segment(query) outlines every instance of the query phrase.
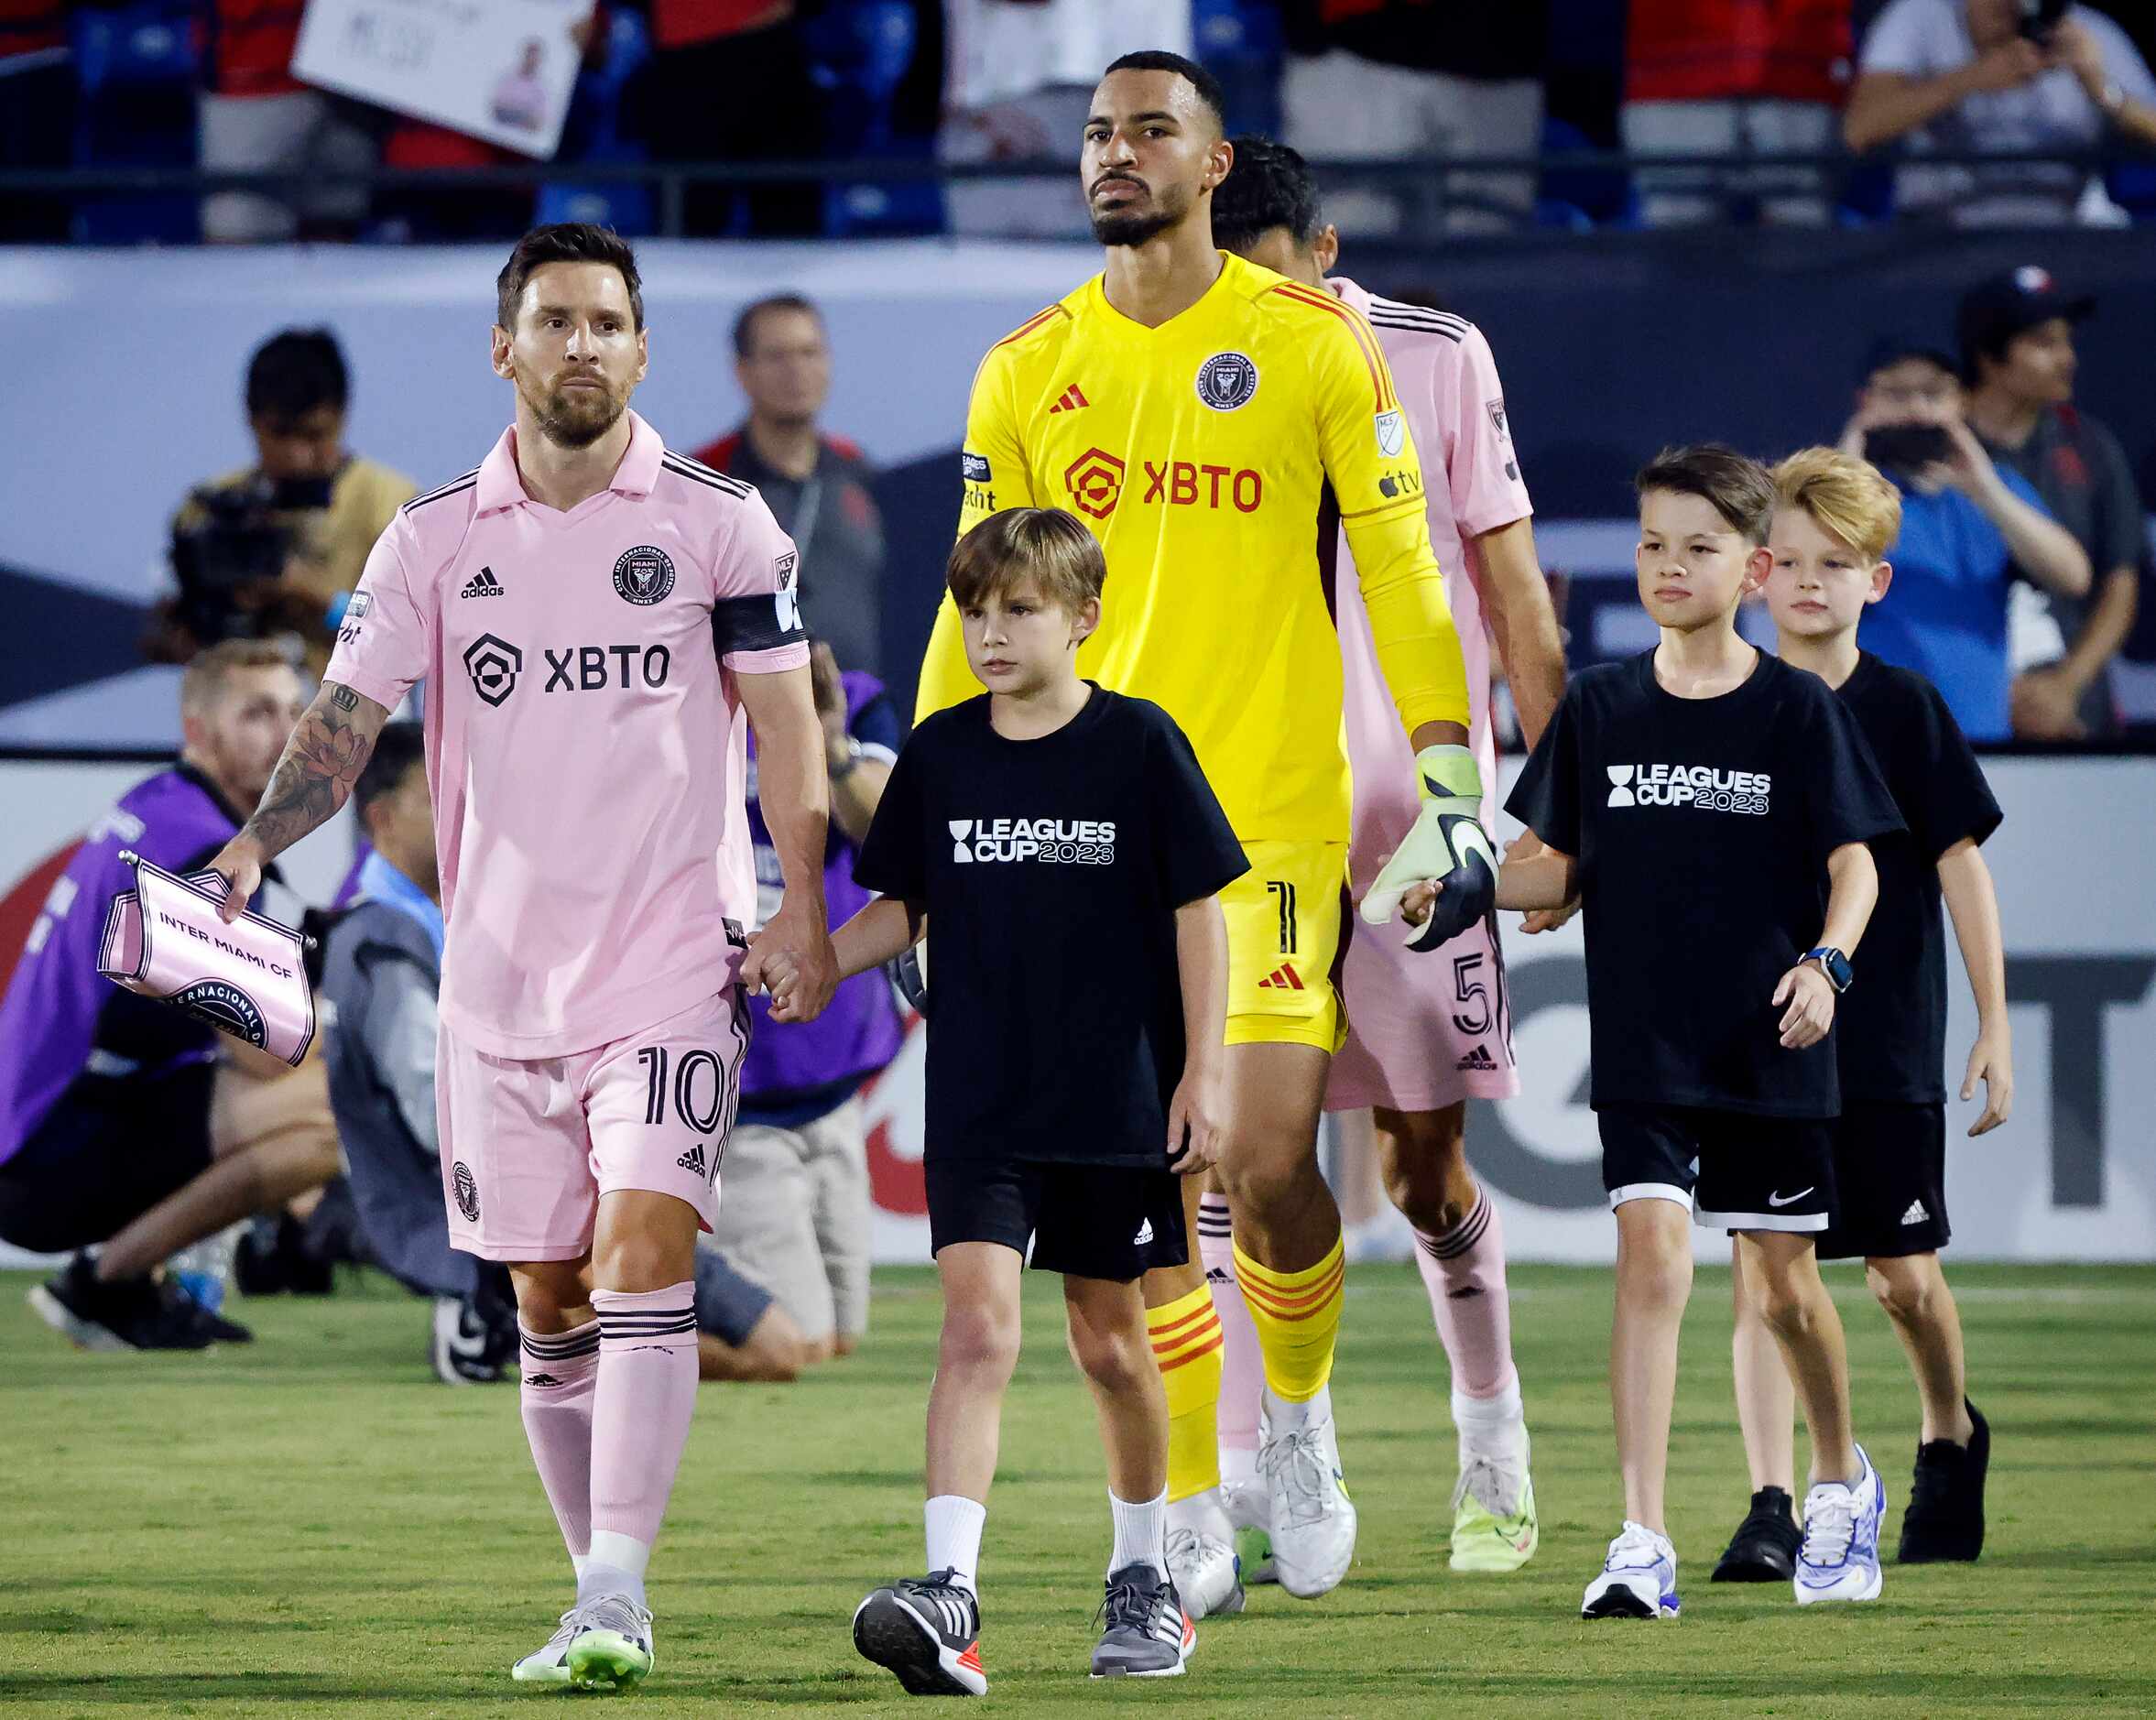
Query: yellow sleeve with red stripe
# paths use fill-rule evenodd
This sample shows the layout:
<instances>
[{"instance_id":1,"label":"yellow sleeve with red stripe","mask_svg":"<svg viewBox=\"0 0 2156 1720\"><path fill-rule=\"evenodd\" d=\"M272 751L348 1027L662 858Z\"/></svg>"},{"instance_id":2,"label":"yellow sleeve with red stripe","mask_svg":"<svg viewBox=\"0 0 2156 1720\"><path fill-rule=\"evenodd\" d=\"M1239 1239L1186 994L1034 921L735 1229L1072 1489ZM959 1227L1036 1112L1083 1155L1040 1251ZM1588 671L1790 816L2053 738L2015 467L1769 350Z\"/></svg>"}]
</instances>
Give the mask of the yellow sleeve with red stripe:
<instances>
[{"instance_id":1,"label":"yellow sleeve with red stripe","mask_svg":"<svg viewBox=\"0 0 2156 1720\"><path fill-rule=\"evenodd\" d=\"M1422 470L1381 348L1363 317L1327 292L1291 282L1273 290L1328 313L1312 342L1322 459L1339 507L1384 676L1408 734L1431 722L1469 723L1470 713L1464 660L1429 533Z\"/></svg>"},{"instance_id":2,"label":"yellow sleeve with red stripe","mask_svg":"<svg viewBox=\"0 0 2156 1720\"><path fill-rule=\"evenodd\" d=\"M1033 505L1032 481L1018 434L1007 354L1008 345L1052 316L1067 314L1059 304L1040 312L985 354L974 380L961 458L963 488L957 536L961 537L996 511ZM941 602L918 681L915 722L976 695L982 690L965 659L959 618L947 592Z\"/></svg>"}]
</instances>

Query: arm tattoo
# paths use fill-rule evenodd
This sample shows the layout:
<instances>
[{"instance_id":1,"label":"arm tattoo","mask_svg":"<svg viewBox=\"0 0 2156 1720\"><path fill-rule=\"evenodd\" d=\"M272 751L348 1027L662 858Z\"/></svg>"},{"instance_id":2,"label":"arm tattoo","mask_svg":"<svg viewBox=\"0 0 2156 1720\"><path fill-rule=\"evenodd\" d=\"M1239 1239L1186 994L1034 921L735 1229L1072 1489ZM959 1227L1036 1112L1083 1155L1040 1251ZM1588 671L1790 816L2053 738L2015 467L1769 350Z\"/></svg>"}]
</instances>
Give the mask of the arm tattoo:
<instances>
[{"instance_id":1,"label":"arm tattoo","mask_svg":"<svg viewBox=\"0 0 2156 1720\"><path fill-rule=\"evenodd\" d=\"M344 684L330 682L294 729L260 804L243 833L256 842L266 858L282 852L331 818L346 800L371 755L374 738L387 713L369 701L361 713L362 697Z\"/></svg>"}]
</instances>

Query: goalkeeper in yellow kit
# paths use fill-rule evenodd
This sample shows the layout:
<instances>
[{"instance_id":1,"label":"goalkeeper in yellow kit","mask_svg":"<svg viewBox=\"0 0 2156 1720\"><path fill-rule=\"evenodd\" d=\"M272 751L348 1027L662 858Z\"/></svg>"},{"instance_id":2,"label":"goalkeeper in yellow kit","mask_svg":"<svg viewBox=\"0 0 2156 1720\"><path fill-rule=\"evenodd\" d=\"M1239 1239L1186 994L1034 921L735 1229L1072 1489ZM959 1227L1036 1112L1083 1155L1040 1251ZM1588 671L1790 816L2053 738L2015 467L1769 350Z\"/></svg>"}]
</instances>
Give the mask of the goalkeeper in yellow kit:
<instances>
[{"instance_id":1,"label":"goalkeeper in yellow kit","mask_svg":"<svg viewBox=\"0 0 2156 1720\"><path fill-rule=\"evenodd\" d=\"M1290 1593L1311 1597L1336 1585L1352 1560L1356 1516L1342 1483L1327 1387L1345 1292L1341 1218L1315 1159L1329 1059L1345 1036L1334 977L1345 934L1351 781L1342 739L1343 667L1331 607L1338 527L1345 525L1384 673L1418 755L1423 814L1363 903L1364 919L1383 927L1410 884L1442 876L1450 914L1415 940L1432 948L1491 910L1495 864L1476 820L1482 786L1467 742L1468 702L1461 654L1427 530L1422 475L1379 345L1362 318L1334 297L1215 249L1209 201L1232 163L1215 81L1178 55L1147 51L1117 60L1100 82L1085 126L1081 173L1105 270L994 345L975 377L964 443L961 531L1009 506L1061 506L1083 518L1104 545L1108 574L1103 626L1079 653L1080 670L1107 688L1158 702L1183 728L1251 863L1222 897L1230 945L1221 1183L1230 1202L1241 1286L1260 1338L1267 1384L1261 1458L1277 1573ZM1149 1322L1171 1407L1170 1557L1178 1590L1193 1617L1242 1604L1219 1482L1214 1425L1221 1334L1199 1266L1148 1274ZM919 715L976 695L955 610L946 597L922 669Z\"/></svg>"}]
</instances>

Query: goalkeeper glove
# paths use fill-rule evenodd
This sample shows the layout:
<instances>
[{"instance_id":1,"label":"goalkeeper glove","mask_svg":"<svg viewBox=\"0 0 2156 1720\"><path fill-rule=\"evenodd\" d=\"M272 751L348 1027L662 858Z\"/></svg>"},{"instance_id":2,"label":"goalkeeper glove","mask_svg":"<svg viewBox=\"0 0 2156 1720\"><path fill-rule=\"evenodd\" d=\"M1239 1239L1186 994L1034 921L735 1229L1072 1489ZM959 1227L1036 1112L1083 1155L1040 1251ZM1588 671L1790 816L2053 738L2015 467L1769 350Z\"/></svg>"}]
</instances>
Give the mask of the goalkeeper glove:
<instances>
[{"instance_id":1,"label":"goalkeeper glove","mask_svg":"<svg viewBox=\"0 0 2156 1720\"><path fill-rule=\"evenodd\" d=\"M1380 872L1360 906L1361 918L1371 926L1384 925L1395 917L1404 894L1418 882L1435 881L1443 885L1427 921L1407 942L1416 952L1433 950L1489 916L1494 909L1497 861L1479 821L1482 787L1475 760L1465 746L1442 745L1422 749L1416 760L1422 800L1416 823Z\"/></svg>"}]
</instances>

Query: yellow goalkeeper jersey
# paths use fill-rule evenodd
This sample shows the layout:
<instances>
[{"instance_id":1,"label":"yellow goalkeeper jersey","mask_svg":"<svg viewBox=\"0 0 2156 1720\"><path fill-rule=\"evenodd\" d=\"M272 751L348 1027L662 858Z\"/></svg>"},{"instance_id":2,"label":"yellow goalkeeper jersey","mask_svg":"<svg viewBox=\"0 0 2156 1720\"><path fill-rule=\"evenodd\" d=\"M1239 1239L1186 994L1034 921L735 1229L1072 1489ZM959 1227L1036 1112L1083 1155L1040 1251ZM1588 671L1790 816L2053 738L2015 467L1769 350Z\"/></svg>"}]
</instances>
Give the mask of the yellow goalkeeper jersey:
<instances>
[{"instance_id":1,"label":"yellow goalkeeper jersey","mask_svg":"<svg viewBox=\"0 0 2156 1720\"><path fill-rule=\"evenodd\" d=\"M1222 273L1196 304L1154 329L1113 310L1098 276L991 348L975 377L964 446L961 534L995 511L1023 506L1061 506L1084 520L1103 545L1107 570L1102 628L1079 652L1079 671L1108 688L1160 703L1184 729L1236 833L1245 840L1348 841L1351 781L1342 735L1343 668L1332 608L1337 527L1345 525L1382 666L1404 724L1469 720L1465 669L1427 528L1422 473L1379 345L1364 319L1334 297L1224 253ZM945 595L920 680L918 716L976 695L953 602Z\"/></svg>"}]
</instances>

